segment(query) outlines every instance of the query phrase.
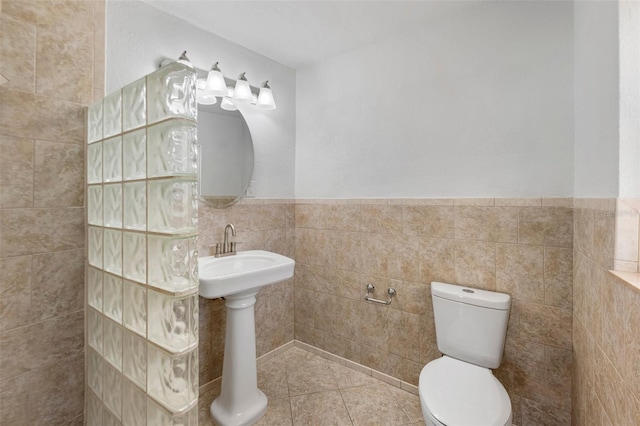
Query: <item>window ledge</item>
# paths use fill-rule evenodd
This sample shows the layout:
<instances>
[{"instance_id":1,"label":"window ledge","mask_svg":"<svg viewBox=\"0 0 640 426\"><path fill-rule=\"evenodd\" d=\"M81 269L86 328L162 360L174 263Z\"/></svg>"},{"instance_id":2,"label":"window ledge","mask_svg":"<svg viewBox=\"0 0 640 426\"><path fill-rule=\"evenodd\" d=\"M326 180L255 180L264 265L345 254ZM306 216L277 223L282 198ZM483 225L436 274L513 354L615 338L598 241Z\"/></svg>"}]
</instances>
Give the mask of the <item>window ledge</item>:
<instances>
[{"instance_id":1,"label":"window ledge","mask_svg":"<svg viewBox=\"0 0 640 426\"><path fill-rule=\"evenodd\" d=\"M636 291L640 291L640 273L636 272L616 271L612 270L608 271L615 276L620 280L626 283L636 290Z\"/></svg>"}]
</instances>

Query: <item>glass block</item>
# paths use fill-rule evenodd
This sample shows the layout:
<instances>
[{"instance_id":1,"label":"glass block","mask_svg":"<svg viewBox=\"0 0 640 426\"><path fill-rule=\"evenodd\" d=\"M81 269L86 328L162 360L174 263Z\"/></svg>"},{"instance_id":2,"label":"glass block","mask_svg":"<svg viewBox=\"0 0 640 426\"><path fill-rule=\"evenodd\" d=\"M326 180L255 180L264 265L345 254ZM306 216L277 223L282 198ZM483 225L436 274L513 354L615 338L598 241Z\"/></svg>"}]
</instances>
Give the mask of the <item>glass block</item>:
<instances>
[{"instance_id":1,"label":"glass block","mask_svg":"<svg viewBox=\"0 0 640 426\"><path fill-rule=\"evenodd\" d=\"M142 231L146 230L146 182L133 182L124 184L124 229L142 230Z\"/></svg>"},{"instance_id":2,"label":"glass block","mask_svg":"<svg viewBox=\"0 0 640 426\"><path fill-rule=\"evenodd\" d=\"M123 176L124 180L142 179L146 178L146 129L141 130L126 134L123 137Z\"/></svg>"},{"instance_id":3,"label":"glass block","mask_svg":"<svg viewBox=\"0 0 640 426\"><path fill-rule=\"evenodd\" d=\"M122 327L114 322L107 319L105 319L103 324L104 336L104 357L111 365L119 371L122 371Z\"/></svg>"},{"instance_id":4,"label":"glass block","mask_svg":"<svg viewBox=\"0 0 640 426\"><path fill-rule=\"evenodd\" d=\"M102 312L103 298L103 280L102 271L89 266L88 271L88 280L87 284L88 292L87 298L89 306L93 307L95 309L100 312Z\"/></svg>"},{"instance_id":5,"label":"glass block","mask_svg":"<svg viewBox=\"0 0 640 426\"><path fill-rule=\"evenodd\" d=\"M169 412L153 401L152 399L148 398L147 401L147 425L162 426L198 426L198 407L195 406L184 413L174 415Z\"/></svg>"},{"instance_id":6,"label":"glass block","mask_svg":"<svg viewBox=\"0 0 640 426\"><path fill-rule=\"evenodd\" d=\"M91 226L88 226L88 263L93 266L100 268L102 268L103 264L103 229Z\"/></svg>"},{"instance_id":7,"label":"glass block","mask_svg":"<svg viewBox=\"0 0 640 426\"><path fill-rule=\"evenodd\" d=\"M176 62L163 67L151 74L147 76L147 98L148 124L152 124L170 117L179 117L191 119L195 121L197 117L196 88L196 75L194 70Z\"/></svg>"},{"instance_id":8,"label":"glass block","mask_svg":"<svg viewBox=\"0 0 640 426\"><path fill-rule=\"evenodd\" d=\"M89 345L100 354L104 353L103 352L103 319L102 315L89 307L87 315L88 337Z\"/></svg>"},{"instance_id":9,"label":"glass block","mask_svg":"<svg viewBox=\"0 0 640 426\"><path fill-rule=\"evenodd\" d=\"M103 103L104 112L103 117L103 136L105 139L118 134L122 132L121 95L121 90L119 90L110 94L104 98Z\"/></svg>"},{"instance_id":10,"label":"glass block","mask_svg":"<svg viewBox=\"0 0 640 426\"><path fill-rule=\"evenodd\" d=\"M194 393L194 384L189 382L195 378L191 372L192 367L197 369L197 349L182 355L171 355L148 343L147 350L148 357L147 372L147 393L163 406L173 412L183 411L190 407L197 399L197 391Z\"/></svg>"},{"instance_id":11,"label":"glass block","mask_svg":"<svg viewBox=\"0 0 640 426\"><path fill-rule=\"evenodd\" d=\"M103 186L104 200L104 226L114 228L122 228L122 184L110 184Z\"/></svg>"},{"instance_id":12,"label":"glass block","mask_svg":"<svg viewBox=\"0 0 640 426\"><path fill-rule=\"evenodd\" d=\"M148 128L147 139L148 177L156 177L186 175L197 176L197 132L195 123L184 120L170 120Z\"/></svg>"},{"instance_id":13,"label":"glass block","mask_svg":"<svg viewBox=\"0 0 640 426\"><path fill-rule=\"evenodd\" d=\"M103 358L97 353L89 348L87 356L87 363L88 385L93 391L97 395L101 397L103 388L102 384L103 376Z\"/></svg>"},{"instance_id":14,"label":"glass block","mask_svg":"<svg viewBox=\"0 0 640 426\"><path fill-rule=\"evenodd\" d=\"M195 252L196 244L195 237L189 238L177 238L148 235L148 284L152 286L174 292L181 292L191 290L198 287L197 277L194 277L192 273L192 259L197 256Z\"/></svg>"},{"instance_id":15,"label":"glass block","mask_svg":"<svg viewBox=\"0 0 640 426\"><path fill-rule=\"evenodd\" d=\"M143 390L146 390L146 370L147 364L146 341L136 335L125 330L123 338L123 374Z\"/></svg>"},{"instance_id":16,"label":"glass block","mask_svg":"<svg viewBox=\"0 0 640 426\"><path fill-rule=\"evenodd\" d=\"M124 381L123 396L123 405L122 422L124 426L138 426L146 424L146 394L127 381Z\"/></svg>"},{"instance_id":17,"label":"glass block","mask_svg":"<svg viewBox=\"0 0 640 426\"><path fill-rule=\"evenodd\" d=\"M189 277L192 283L199 284L198 265L198 256L197 241L197 237L190 241L190 247L189 264L188 266L190 275Z\"/></svg>"},{"instance_id":18,"label":"glass block","mask_svg":"<svg viewBox=\"0 0 640 426\"><path fill-rule=\"evenodd\" d=\"M87 421L86 426L103 426L102 420L103 408L102 400L91 391L86 391L87 399L87 411L86 415Z\"/></svg>"},{"instance_id":19,"label":"glass block","mask_svg":"<svg viewBox=\"0 0 640 426\"><path fill-rule=\"evenodd\" d=\"M89 144L98 141L102 139L103 131L103 104L102 100L95 103L88 108L88 129L87 140Z\"/></svg>"},{"instance_id":20,"label":"glass block","mask_svg":"<svg viewBox=\"0 0 640 426\"><path fill-rule=\"evenodd\" d=\"M102 164L102 142L98 142L90 145L87 148L87 183L90 184L98 183L102 183L102 175L103 169Z\"/></svg>"},{"instance_id":21,"label":"glass block","mask_svg":"<svg viewBox=\"0 0 640 426\"><path fill-rule=\"evenodd\" d=\"M108 364L104 364L103 393L103 401L105 405L109 410L117 419L121 419L122 395L122 375Z\"/></svg>"},{"instance_id":22,"label":"glass block","mask_svg":"<svg viewBox=\"0 0 640 426\"><path fill-rule=\"evenodd\" d=\"M157 180L148 182L148 230L161 233L176 234L193 233L197 232L197 194L196 181L174 178L173 179Z\"/></svg>"},{"instance_id":23,"label":"glass block","mask_svg":"<svg viewBox=\"0 0 640 426\"><path fill-rule=\"evenodd\" d=\"M198 344L198 336L194 332L194 327L192 323L193 315L193 306L198 303L196 294L184 297L175 297L154 291L148 289L147 293L148 301L148 313L150 319L148 329L148 339L172 353L188 350L190 348Z\"/></svg>"},{"instance_id":24,"label":"glass block","mask_svg":"<svg viewBox=\"0 0 640 426\"><path fill-rule=\"evenodd\" d=\"M144 337L146 337L146 320L147 316L146 311L146 289L142 286L126 280L124 282L124 303L123 322L125 327L139 334Z\"/></svg>"},{"instance_id":25,"label":"glass block","mask_svg":"<svg viewBox=\"0 0 640 426\"><path fill-rule=\"evenodd\" d=\"M106 182L122 181L122 136L118 136L104 141L103 144L103 181Z\"/></svg>"},{"instance_id":26,"label":"glass block","mask_svg":"<svg viewBox=\"0 0 640 426\"><path fill-rule=\"evenodd\" d=\"M191 352L188 374L190 388L189 393L192 398L192 401L195 400L197 406L197 399L199 395L199 375L198 352L198 347Z\"/></svg>"},{"instance_id":27,"label":"glass block","mask_svg":"<svg viewBox=\"0 0 640 426\"><path fill-rule=\"evenodd\" d=\"M119 323L122 323L123 307L123 283L121 278L110 274L104 273L104 293L103 297L104 301L104 315Z\"/></svg>"},{"instance_id":28,"label":"glass block","mask_svg":"<svg viewBox=\"0 0 640 426\"><path fill-rule=\"evenodd\" d=\"M104 231L104 269L117 275L122 275L122 235L121 231L106 229Z\"/></svg>"},{"instance_id":29,"label":"glass block","mask_svg":"<svg viewBox=\"0 0 640 426\"><path fill-rule=\"evenodd\" d=\"M87 208L88 214L88 223L91 225L103 226L103 193L101 185L89 185L87 192L88 204Z\"/></svg>"},{"instance_id":30,"label":"glass block","mask_svg":"<svg viewBox=\"0 0 640 426\"><path fill-rule=\"evenodd\" d=\"M123 266L123 276L129 279L146 284L146 238L145 234L125 232L123 238L123 243L124 259L126 259Z\"/></svg>"},{"instance_id":31,"label":"glass block","mask_svg":"<svg viewBox=\"0 0 640 426\"><path fill-rule=\"evenodd\" d=\"M142 78L133 83L130 84L122 89L123 124L123 132L146 125L146 79Z\"/></svg>"},{"instance_id":32,"label":"glass block","mask_svg":"<svg viewBox=\"0 0 640 426\"><path fill-rule=\"evenodd\" d=\"M190 321L189 328L190 326L189 335L197 345L199 336L199 301L197 293L193 295L193 300L190 306L190 311L189 313L190 317Z\"/></svg>"}]
</instances>

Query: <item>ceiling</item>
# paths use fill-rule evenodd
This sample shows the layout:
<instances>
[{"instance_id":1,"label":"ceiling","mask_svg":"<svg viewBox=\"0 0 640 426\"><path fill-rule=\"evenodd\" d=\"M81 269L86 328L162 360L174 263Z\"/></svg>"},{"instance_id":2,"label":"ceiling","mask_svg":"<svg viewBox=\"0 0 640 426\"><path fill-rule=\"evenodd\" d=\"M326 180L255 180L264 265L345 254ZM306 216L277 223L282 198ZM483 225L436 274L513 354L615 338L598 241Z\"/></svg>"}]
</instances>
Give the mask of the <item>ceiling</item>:
<instances>
[{"instance_id":1,"label":"ceiling","mask_svg":"<svg viewBox=\"0 0 640 426\"><path fill-rule=\"evenodd\" d=\"M295 69L299 69L364 45L376 42L426 24L474 3L454 0L432 1L405 0L383 1L343 1L337 0L315 1L256 1L180 0L143 0L150 5L186 21L193 25L252 50Z\"/></svg>"}]
</instances>

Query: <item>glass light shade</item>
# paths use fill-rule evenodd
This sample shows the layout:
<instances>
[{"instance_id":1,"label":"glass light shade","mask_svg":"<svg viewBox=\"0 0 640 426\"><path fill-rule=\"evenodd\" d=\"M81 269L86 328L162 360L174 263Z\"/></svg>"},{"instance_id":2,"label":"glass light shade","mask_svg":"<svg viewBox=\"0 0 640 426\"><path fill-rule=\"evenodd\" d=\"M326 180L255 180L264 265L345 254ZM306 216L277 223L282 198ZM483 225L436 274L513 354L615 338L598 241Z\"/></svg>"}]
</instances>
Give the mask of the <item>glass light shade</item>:
<instances>
[{"instance_id":1,"label":"glass light shade","mask_svg":"<svg viewBox=\"0 0 640 426\"><path fill-rule=\"evenodd\" d=\"M223 97L223 98L220 105L222 109L229 111L233 111L237 110L237 106L227 97Z\"/></svg>"},{"instance_id":2,"label":"glass light shade","mask_svg":"<svg viewBox=\"0 0 640 426\"><path fill-rule=\"evenodd\" d=\"M260 90L256 104L258 107L269 110L277 108L276 106L272 91L267 84L263 84Z\"/></svg>"},{"instance_id":3,"label":"glass light shade","mask_svg":"<svg viewBox=\"0 0 640 426\"><path fill-rule=\"evenodd\" d=\"M225 96L227 92L227 88L225 80L220 70L217 66L216 62L208 73L206 83L206 89L211 93L216 96Z\"/></svg>"},{"instance_id":4,"label":"glass light shade","mask_svg":"<svg viewBox=\"0 0 640 426\"><path fill-rule=\"evenodd\" d=\"M253 98L250 85L244 76L243 72L238 78L234 89L233 100L236 103L248 103L252 102Z\"/></svg>"},{"instance_id":5,"label":"glass light shade","mask_svg":"<svg viewBox=\"0 0 640 426\"><path fill-rule=\"evenodd\" d=\"M206 91L201 91L203 92L198 91L200 92L197 92L197 102L198 104L207 105L211 105L216 104L217 100L215 95L210 92Z\"/></svg>"},{"instance_id":6,"label":"glass light shade","mask_svg":"<svg viewBox=\"0 0 640 426\"><path fill-rule=\"evenodd\" d=\"M210 91L206 89L206 80L201 78L196 81L197 92L196 90L196 99L198 104L207 105L214 105L217 101L216 96Z\"/></svg>"}]
</instances>

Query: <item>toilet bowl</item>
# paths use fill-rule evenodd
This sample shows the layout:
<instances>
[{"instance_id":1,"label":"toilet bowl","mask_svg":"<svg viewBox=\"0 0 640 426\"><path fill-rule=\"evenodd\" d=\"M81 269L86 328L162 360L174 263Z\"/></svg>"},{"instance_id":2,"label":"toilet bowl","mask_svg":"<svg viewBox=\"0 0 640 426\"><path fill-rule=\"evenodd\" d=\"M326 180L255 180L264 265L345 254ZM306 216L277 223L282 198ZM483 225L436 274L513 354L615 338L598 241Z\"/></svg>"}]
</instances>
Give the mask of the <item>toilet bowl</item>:
<instances>
[{"instance_id":1,"label":"toilet bowl","mask_svg":"<svg viewBox=\"0 0 640 426\"><path fill-rule=\"evenodd\" d=\"M512 411L510 399L504 387L493 375L491 370L451 358L446 355L429 363L422 369L419 380L419 394L426 425L431 426L504 426L511 425L512 417Z\"/></svg>"},{"instance_id":2,"label":"toilet bowl","mask_svg":"<svg viewBox=\"0 0 640 426\"><path fill-rule=\"evenodd\" d=\"M440 358L430 362L422 369L419 379L419 394L426 426L511 426L512 410L510 399L504 387L493 374L491 369L497 368L502 360L511 300L510 295L443 283L433 282L431 288L438 349L444 355Z\"/></svg>"}]
</instances>

